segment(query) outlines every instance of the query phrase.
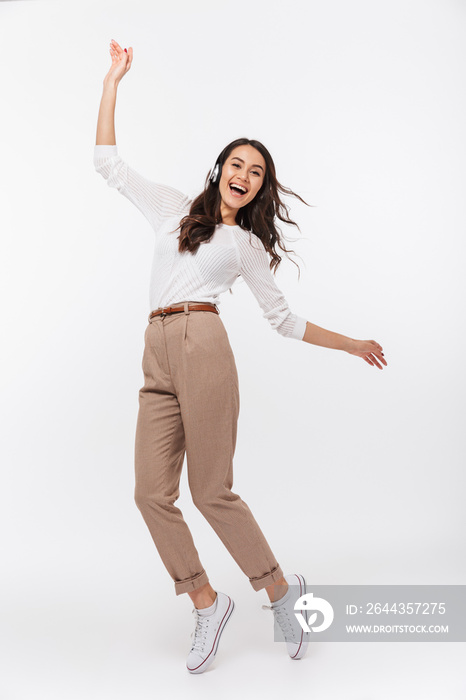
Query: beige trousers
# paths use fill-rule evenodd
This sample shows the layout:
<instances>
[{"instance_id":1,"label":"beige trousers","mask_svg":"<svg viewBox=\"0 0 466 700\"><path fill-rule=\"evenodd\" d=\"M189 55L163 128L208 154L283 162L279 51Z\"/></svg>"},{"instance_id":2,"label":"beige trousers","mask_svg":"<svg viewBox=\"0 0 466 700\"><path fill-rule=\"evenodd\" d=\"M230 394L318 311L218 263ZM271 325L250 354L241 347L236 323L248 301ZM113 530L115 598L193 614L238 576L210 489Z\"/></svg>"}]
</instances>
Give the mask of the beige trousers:
<instances>
[{"instance_id":1,"label":"beige trousers","mask_svg":"<svg viewBox=\"0 0 466 700\"><path fill-rule=\"evenodd\" d=\"M225 327L217 312L189 310L185 301L184 311L150 319L145 334L145 345L142 363L144 385L139 392L139 406L135 443L135 502L143 517L164 565L174 582L176 595L195 590L208 582L209 578L202 565L190 531L179 508L174 505L178 497L181 471L186 453L188 482L193 502L210 524L253 587L257 591L279 580L284 575L247 504L233 490L233 458L235 449L240 401L236 364Z\"/></svg>"}]
</instances>

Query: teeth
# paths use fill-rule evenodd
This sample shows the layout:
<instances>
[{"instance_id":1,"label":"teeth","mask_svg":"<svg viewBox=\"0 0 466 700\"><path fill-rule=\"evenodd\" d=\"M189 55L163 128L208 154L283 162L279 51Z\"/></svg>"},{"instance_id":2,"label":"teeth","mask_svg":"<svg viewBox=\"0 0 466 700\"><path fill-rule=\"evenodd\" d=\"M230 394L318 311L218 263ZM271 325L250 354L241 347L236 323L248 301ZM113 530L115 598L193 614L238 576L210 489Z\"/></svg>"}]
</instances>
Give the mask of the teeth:
<instances>
[{"instance_id":1,"label":"teeth","mask_svg":"<svg viewBox=\"0 0 466 700\"><path fill-rule=\"evenodd\" d=\"M232 186L235 187L239 188L244 192L246 192L247 191L245 187L242 186L237 184L238 183L233 183Z\"/></svg>"}]
</instances>

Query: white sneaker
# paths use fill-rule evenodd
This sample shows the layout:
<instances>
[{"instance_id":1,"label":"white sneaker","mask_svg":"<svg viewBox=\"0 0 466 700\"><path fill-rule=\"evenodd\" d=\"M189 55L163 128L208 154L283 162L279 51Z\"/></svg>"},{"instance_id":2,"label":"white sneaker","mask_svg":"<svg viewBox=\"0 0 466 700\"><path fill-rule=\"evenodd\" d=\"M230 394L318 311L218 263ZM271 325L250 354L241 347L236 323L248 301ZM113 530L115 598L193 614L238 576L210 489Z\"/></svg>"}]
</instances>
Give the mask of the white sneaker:
<instances>
[{"instance_id":1,"label":"white sneaker","mask_svg":"<svg viewBox=\"0 0 466 700\"><path fill-rule=\"evenodd\" d=\"M291 658L296 660L302 658L306 652L310 638L310 633L304 631L298 621L295 615L294 607L296 600L306 593L304 576L297 574L284 575L285 580L289 585L284 602L280 599L270 605L262 605L263 609L273 610L275 622L279 625L285 639L288 653ZM303 609L302 614L308 623L307 610Z\"/></svg>"},{"instance_id":2,"label":"white sneaker","mask_svg":"<svg viewBox=\"0 0 466 700\"><path fill-rule=\"evenodd\" d=\"M196 626L194 631L191 636L195 635L186 664L187 668L190 673L202 673L210 666L216 655L221 635L234 609L234 601L227 595L221 592L217 592L217 606L215 612L207 616L202 616L196 608L192 608L196 618Z\"/></svg>"}]
</instances>

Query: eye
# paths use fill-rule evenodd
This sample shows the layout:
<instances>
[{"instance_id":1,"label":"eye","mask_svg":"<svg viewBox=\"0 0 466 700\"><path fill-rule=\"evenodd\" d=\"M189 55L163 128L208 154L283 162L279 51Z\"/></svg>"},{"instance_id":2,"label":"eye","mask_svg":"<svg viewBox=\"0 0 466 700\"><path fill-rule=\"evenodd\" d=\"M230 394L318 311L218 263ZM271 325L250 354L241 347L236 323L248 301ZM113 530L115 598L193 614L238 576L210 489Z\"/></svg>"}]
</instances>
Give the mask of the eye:
<instances>
[{"instance_id":1,"label":"eye","mask_svg":"<svg viewBox=\"0 0 466 700\"><path fill-rule=\"evenodd\" d=\"M231 165L236 167L241 168L241 166L240 164L236 162L232 162ZM258 176L260 176L261 173L257 171L251 171L252 173Z\"/></svg>"}]
</instances>

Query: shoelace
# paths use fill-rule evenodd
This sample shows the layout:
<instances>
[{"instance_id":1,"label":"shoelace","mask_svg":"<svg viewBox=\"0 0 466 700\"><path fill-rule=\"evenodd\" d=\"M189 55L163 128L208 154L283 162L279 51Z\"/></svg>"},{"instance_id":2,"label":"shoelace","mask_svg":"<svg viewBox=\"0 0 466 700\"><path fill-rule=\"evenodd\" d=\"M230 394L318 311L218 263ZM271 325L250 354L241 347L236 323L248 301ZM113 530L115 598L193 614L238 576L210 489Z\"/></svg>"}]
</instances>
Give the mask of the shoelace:
<instances>
[{"instance_id":1,"label":"shoelace","mask_svg":"<svg viewBox=\"0 0 466 700\"><path fill-rule=\"evenodd\" d=\"M262 605L262 609L271 610L283 633L285 641L296 641L295 638L293 627L289 618L287 608L279 608L281 607L274 608L271 606L266 605Z\"/></svg>"},{"instance_id":2,"label":"shoelace","mask_svg":"<svg viewBox=\"0 0 466 700\"><path fill-rule=\"evenodd\" d=\"M201 653L204 651L204 647L206 640L207 630L208 632L209 616L201 616L194 607L192 611L196 618L196 625L195 630L191 634L192 638L194 633L194 640L190 651L197 651Z\"/></svg>"}]
</instances>

